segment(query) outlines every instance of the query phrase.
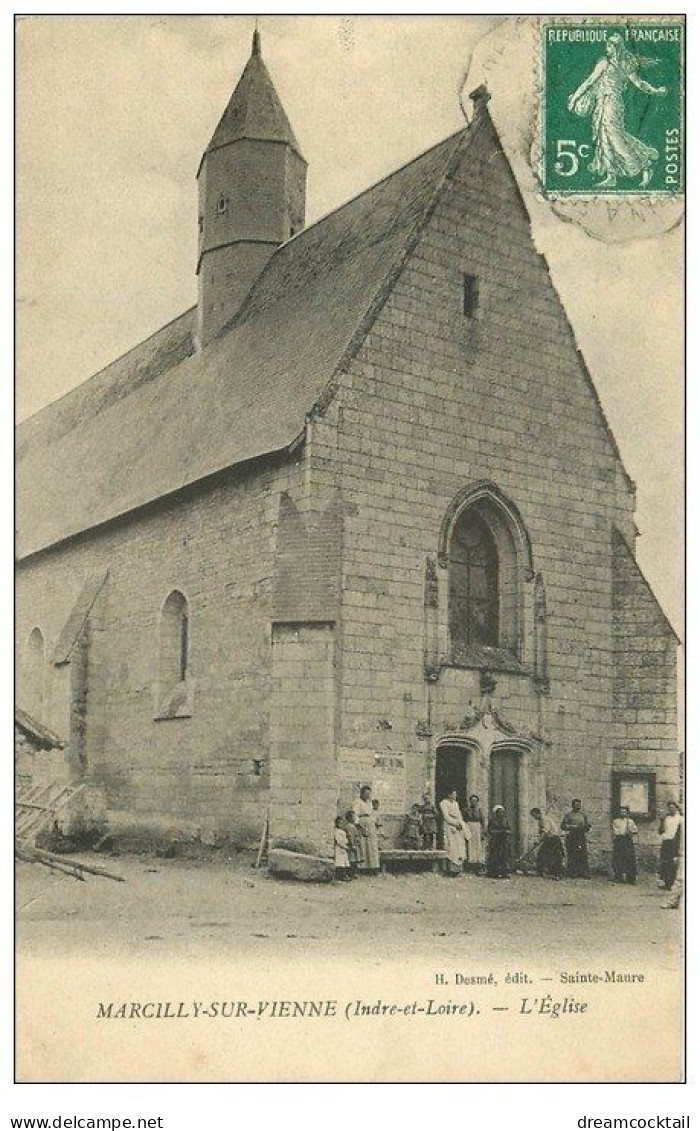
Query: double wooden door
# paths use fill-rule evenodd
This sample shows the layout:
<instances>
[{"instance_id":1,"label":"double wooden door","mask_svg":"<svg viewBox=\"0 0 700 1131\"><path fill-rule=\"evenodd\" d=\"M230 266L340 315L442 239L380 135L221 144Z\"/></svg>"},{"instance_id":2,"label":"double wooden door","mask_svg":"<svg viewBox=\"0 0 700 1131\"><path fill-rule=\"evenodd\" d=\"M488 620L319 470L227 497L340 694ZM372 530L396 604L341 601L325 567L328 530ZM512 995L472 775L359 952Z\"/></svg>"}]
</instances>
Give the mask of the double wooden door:
<instances>
[{"instance_id":1,"label":"double wooden door","mask_svg":"<svg viewBox=\"0 0 700 1131\"><path fill-rule=\"evenodd\" d=\"M519 789L519 755L506 751L492 751L490 762L490 782L489 803L491 812L496 804L504 805L509 825L512 831L512 842L514 854L517 855L519 851L519 810L520 806Z\"/></svg>"}]
</instances>

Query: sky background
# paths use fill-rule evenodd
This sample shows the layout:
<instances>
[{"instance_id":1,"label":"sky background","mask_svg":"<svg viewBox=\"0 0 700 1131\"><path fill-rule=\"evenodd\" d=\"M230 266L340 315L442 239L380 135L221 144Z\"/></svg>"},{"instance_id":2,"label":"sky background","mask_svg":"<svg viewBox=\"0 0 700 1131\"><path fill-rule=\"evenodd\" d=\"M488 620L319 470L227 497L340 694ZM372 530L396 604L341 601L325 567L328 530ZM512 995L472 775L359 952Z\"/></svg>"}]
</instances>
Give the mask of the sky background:
<instances>
[{"instance_id":1,"label":"sky background","mask_svg":"<svg viewBox=\"0 0 700 1131\"><path fill-rule=\"evenodd\" d=\"M18 286L17 407L20 420L60 396L196 302L197 170L200 158L250 53L251 17L68 17L23 17L18 26ZM520 66L525 90L530 65L528 31L522 22L494 17L265 17L260 20L264 57L309 165L307 223L315 220L463 125L459 94L470 71L467 89L488 77L494 118L516 163L539 250L545 253L629 472L638 487L638 559L677 631L683 621L683 229L667 231L654 218L638 225L641 238L615 242L613 227L596 240L576 223L562 221L537 195L523 155L523 105L516 78Z\"/></svg>"}]
</instances>

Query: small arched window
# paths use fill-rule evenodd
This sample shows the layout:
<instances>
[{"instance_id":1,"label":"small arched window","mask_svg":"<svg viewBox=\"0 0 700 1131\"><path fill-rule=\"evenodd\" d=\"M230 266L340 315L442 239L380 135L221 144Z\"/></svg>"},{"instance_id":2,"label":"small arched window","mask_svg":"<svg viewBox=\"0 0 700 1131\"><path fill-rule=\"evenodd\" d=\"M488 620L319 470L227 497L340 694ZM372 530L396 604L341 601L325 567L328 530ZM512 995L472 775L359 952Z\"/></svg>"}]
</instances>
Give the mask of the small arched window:
<instances>
[{"instance_id":1,"label":"small arched window","mask_svg":"<svg viewBox=\"0 0 700 1131\"><path fill-rule=\"evenodd\" d=\"M168 596L163 606L161 614L159 650L159 674L161 688L165 691L171 690L174 686L186 682L189 662L189 620L187 600L180 591L174 590Z\"/></svg>"},{"instance_id":2,"label":"small arched window","mask_svg":"<svg viewBox=\"0 0 700 1131\"><path fill-rule=\"evenodd\" d=\"M45 695L45 644L43 635L39 627L34 627L27 640L25 651L23 679L22 698L30 714L39 722L44 721Z\"/></svg>"},{"instance_id":3,"label":"small arched window","mask_svg":"<svg viewBox=\"0 0 700 1131\"><path fill-rule=\"evenodd\" d=\"M453 649L457 650L477 646L497 646L499 642L499 564L497 548L489 526L475 509L471 508L462 513L454 527L449 546L449 586L450 632Z\"/></svg>"}]
</instances>

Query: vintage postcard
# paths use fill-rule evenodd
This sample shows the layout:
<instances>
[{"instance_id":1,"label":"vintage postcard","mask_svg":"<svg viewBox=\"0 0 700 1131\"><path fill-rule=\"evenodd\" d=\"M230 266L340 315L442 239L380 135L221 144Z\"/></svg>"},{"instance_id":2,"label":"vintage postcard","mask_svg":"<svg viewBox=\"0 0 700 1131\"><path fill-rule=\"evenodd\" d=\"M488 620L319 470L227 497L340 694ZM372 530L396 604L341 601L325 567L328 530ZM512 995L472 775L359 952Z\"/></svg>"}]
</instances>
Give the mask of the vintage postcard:
<instances>
[{"instance_id":1,"label":"vintage postcard","mask_svg":"<svg viewBox=\"0 0 700 1131\"><path fill-rule=\"evenodd\" d=\"M683 442L685 27L683 16L27 16L16 19L18 217L16 850L16 1079L21 1082L678 1082L684 1079Z\"/></svg>"}]
</instances>

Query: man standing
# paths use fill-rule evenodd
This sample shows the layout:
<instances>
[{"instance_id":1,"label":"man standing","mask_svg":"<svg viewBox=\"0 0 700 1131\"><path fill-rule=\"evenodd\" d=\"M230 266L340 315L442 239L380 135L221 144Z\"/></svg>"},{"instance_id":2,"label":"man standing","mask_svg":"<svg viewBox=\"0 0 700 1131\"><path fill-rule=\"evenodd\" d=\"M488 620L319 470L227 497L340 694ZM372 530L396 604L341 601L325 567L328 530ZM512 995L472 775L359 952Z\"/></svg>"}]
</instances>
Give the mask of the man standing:
<instances>
[{"instance_id":1,"label":"man standing","mask_svg":"<svg viewBox=\"0 0 700 1131\"><path fill-rule=\"evenodd\" d=\"M637 874L635 840L638 835L638 830L636 825L629 815L629 808L625 806L620 806L612 822L612 860L614 876L616 882L636 883Z\"/></svg>"},{"instance_id":2,"label":"man standing","mask_svg":"<svg viewBox=\"0 0 700 1131\"><path fill-rule=\"evenodd\" d=\"M580 799L574 798L571 803L571 808L564 816L561 826L566 835L567 874L571 878L589 878L589 871L587 841L587 834L590 830L591 826L586 815L582 810L582 804Z\"/></svg>"},{"instance_id":3,"label":"man standing","mask_svg":"<svg viewBox=\"0 0 700 1131\"><path fill-rule=\"evenodd\" d=\"M659 827L661 837L659 874L664 888L669 891L672 889L677 876L679 861L681 853L681 841L683 820L678 805L670 800L667 804L667 813L662 817Z\"/></svg>"},{"instance_id":4,"label":"man standing","mask_svg":"<svg viewBox=\"0 0 700 1131\"><path fill-rule=\"evenodd\" d=\"M554 880L560 880L563 874L564 854L563 848L556 823L553 818L545 814L538 808L533 808L530 812L538 827L539 842L536 860L536 867L537 875L541 877L548 873Z\"/></svg>"}]
</instances>

